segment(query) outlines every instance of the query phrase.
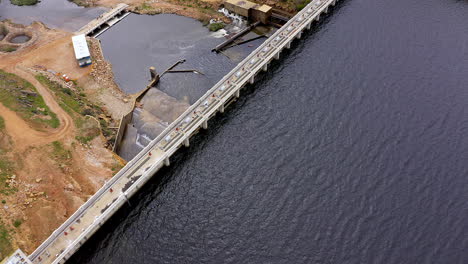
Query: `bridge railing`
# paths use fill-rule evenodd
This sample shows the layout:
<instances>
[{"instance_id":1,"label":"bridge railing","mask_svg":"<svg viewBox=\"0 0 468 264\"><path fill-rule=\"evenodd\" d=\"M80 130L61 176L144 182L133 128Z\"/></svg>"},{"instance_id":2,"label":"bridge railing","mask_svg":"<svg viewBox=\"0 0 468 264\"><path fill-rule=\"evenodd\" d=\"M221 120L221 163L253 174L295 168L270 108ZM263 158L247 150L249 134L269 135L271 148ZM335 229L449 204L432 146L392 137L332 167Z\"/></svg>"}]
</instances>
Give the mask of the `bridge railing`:
<instances>
[{"instance_id":1,"label":"bridge railing","mask_svg":"<svg viewBox=\"0 0 468 264\"><path fill-rule=\"evenodd\" d=\"M65 231L77 220L82 217L86 210L92 206L119 180L137 165L140 165L144 157L148 156L149 152L159 144L172 145L165 153L163 158L167 158L178 149L182 141L190 137L193 132L200 127L201 124L206 121L237 92L246 84L249 79L253 77L267 64L310 23L326 9L331 4L336 2L336 0L315 0L310 3L302 10L298 13L248 56L228 73L182 114L130 161L115 175L107 182L87 201L44 241L28 258L33 261L40 255ZM82 240L89 232L83 232L60 256L65 256L73 250L74 250L78 242ZM178 128L184 126L191 126L190 130L184 132ZM179 134L183 133L181 137L172 138L171 134ZM209 112L202 112L209 106ZM116 203L111 206L118 206ZM203 113L200 117L198 113ZM222 92L222 98L219 97ZM153 167L158 164L153 164ZM161 145L159 148L163 149ZM186 121L190 118L189 122Z\"/></svg>"}]
</instances>

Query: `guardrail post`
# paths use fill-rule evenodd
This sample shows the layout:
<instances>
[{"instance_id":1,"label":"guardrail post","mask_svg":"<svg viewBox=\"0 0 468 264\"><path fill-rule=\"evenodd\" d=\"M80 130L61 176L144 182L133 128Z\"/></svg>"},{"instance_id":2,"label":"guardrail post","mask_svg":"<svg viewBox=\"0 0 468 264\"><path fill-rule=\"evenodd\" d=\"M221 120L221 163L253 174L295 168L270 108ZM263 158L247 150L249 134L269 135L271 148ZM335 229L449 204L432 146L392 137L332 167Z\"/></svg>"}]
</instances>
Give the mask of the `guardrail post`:
<instances>
[{"instance_id":1,"label":"guardrail post","mask_svg":"<svg viewBox=\"0 0 468 264\"><path fill-rule=\"evenodd\" d=\"M262 70L266 72L268 67L268 63L266 63L262 66Z\"/></svg>"},{"instance_id":2,"label":"guardrail post","mask_svg":"<svg viewBox=\"0 0 468 264\"><path fill-rule=\"evenodd\" d=\"M170 166L170 162L169 157L166 157L164 160L164 165L166 166Z\"/></svg>"},{"instance_id":3,"label":"guardrail post","mask_svg":"<svg viewBox=\"0 0 468 264\"><path fill-rule=\"evenodd\" d=\"M203 120L202 127L203 129L207 129L208 128L208 124L206 119L204 122Z\"/></svg>"},{"instance_id":4,"label":"guardrail post","mask_svg":"<svg viewBox=\"0 0 468 264\"><path fill-rule=\"evenodd\" d=\"M302 35L302 31L300 31L296 36L297 39L301 39Z\"/></svg>"},{"instance_id":5,"label":"guardrail post","mask_svg":"<svg viewBox=\"0 0 468 264\"><path fill-rule=\"evenodd\" d=\"M189 138L186 138L183 143L185 147L189 147L190 142L189 144Z\"/></svg>"}]
</instances>

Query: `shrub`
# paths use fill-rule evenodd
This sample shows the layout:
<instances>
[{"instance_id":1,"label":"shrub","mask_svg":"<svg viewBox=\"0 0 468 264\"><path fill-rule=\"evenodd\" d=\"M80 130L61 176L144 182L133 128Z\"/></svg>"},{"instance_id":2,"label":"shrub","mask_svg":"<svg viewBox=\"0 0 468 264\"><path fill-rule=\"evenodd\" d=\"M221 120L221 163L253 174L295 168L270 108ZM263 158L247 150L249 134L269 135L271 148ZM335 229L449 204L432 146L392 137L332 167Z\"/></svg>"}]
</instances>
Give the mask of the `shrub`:
<instances>
[{"instance_id":1,"label":"shrub","mask_svg":"<svg viewBox=\"0 0 468 264\"><path fill-rule=\"evenodd\" d=\"M22 221L20 220L16 220L13 222L13 226L16 228L18 228L22 223Z\"/></svg>"},{"instance_id":2,"label":"shrub","mask_svg":"<svg viewBox=\"0 0 468 264\"><path fill-rule=\"evenodd\" d=\"M26 5L30 6L28 5L34 5L38 3L40 1L36 0L10 0L10 2L14 5L21 6Z\"/></svg>"},{"instance_id":3,"label":"shrub","mask_svg":"<svg viewBox=\"0 0 468 264\"><path fill-rule=\"evenodd\" d=\"M223 23L212 23L208 25L208 29L211 31L218 31L219 29L223 29L225 26L225 24Z\"/></svg>"},{"instance_id":4,"label":"shrub","mask_svg":"<svg viewBox=\"0 0 468 264\"><path fill-rule=\"evenodd\" d=\"M296 10L299 11L301 10L310 3L310 0L306 0L300 3L296 4Z\"/></svg>"}]
</instances>

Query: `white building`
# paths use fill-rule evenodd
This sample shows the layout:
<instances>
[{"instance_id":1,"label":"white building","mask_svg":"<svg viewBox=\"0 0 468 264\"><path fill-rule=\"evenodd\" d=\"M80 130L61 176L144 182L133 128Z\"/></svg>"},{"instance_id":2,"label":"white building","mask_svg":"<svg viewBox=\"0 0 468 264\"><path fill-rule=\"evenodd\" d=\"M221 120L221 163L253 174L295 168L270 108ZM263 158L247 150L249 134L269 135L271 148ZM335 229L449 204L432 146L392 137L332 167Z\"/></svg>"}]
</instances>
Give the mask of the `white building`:
<instances>
[{"instance_id":1,"label":"white building","mask_svg":"<svg viewBox=\"0 0 468 264\"><path fill-rule=\"evenodd\" d=\"M72 37L72 41L76 58L80 67L84 67L91 64L92 63L90 54L85 35L81 33L81 35L74 36Z\"/></svg>"}]
</instances>

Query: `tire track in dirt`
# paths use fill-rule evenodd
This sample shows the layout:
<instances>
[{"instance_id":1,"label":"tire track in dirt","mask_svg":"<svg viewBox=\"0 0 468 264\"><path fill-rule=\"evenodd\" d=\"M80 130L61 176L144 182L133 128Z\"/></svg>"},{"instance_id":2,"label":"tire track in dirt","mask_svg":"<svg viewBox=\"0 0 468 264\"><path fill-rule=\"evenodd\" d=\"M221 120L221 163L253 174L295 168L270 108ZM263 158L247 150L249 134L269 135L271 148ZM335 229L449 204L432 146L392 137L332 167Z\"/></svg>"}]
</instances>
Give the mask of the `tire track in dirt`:
<instances>
[{"instance_id":1,"label":"tire track in dirt","mask_svg":"<svg viewBox=\"0 0 468 264\"><path fill-rule=\"evenodd\" d=\"M6 67L6 71L13 73L24 79L32 84L43 98L46 104L57 116L60 121L59 127L55 129L48 129L44 132L36 130L33 128L15 112L0 104L0 111L2 116L5 120L7 133L9 134L15 143L16 150L23 150L28 147L47 144L57 140L61 140L74 135L75 129L73 120L59 105L55 99L55 97L48 88L44 87L35 77L22 66Z\"/></svg>"}]
</instances>

